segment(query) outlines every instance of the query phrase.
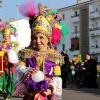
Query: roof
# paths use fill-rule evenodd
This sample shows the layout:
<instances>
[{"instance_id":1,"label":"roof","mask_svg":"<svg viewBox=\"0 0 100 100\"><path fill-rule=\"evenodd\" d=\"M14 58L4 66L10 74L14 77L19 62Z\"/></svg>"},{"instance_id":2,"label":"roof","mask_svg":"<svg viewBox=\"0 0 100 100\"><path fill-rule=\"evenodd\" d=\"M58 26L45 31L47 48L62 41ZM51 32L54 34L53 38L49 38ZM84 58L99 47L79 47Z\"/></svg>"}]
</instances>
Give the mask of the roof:
<instances>
[{"instance_id":1,"label":"roof","mask_svg":"<svg viewBox=\"0 0 100 100\"><path fill-rule=\"evenodd\" d=\"M84 5L85 4L89 4L93 2L100 1L98 0L89 0L91 1L82 2L82 3L69 6L58 9L58 11L59 11L71 8L78 6Z\"/></svg>"},{"instance_id":2,"label":"roof","mask_svg":"<svg viewBox=\"0 0 100 100\"><path fill-rule=\"evenodd\" d=\"M16 21L27 20L28 22L28 19L26 19L22 18L22 19L15 20L11 22L8 23L11 23Z\"/></svg>"}]
</instances>

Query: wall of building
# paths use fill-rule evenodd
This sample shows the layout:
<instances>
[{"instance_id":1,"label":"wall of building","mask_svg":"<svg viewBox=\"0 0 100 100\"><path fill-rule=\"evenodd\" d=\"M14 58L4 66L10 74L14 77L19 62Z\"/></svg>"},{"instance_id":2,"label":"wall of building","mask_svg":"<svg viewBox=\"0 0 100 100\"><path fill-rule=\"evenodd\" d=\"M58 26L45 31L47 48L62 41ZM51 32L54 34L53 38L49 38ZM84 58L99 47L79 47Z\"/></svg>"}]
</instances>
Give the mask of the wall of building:
<instances>
[{"instance_id":1,"label":"wall of building","mask_svg":"<svg viewBox=\"0 0 100 100\"><path fill-rule=\"evenodd\" d=\"M68 54L70 59L73 57L70 52L69 50L71 47L71 34L70 36L71 32L74 32L74 28L72 27L73 25L71 22L71 16L74 16L73 11L74 10L70 9L68 10L64 10L59 13L62 15L64 14L65 15L65 19L63 21L67 26L69 30L69 33L66 37L66 39L64 43L65 45L65 50L67 51L67 55ZM57 46L57 50L60 52L61 52L63 48L62 45L58 45L60 46Z\"/></svg>"},{"instance_id":2,"label":"wall of building","mask_svg":"<svg viewBox=\"0 0 100 100\"><path fill-rule=\"evenodd\" d=\"M92 3L89 5L89 9L90 13L89 12L90 21L89 19L90 30L93 30L88 32L91 34L89 34L90 36L89 35L90 48L90 52L92 55L92 57L97 59L99 63L100 61L100 49L99 51L100 47L100 27L99 29L100 25L100 1L95 1L97 2Z\"/></svg>"},{"instance_id":3,"label":"wall of building","mask_svg":"<svg viewBox=\"0 0 100 100\"><path fill-rule=\"evenodd\" d=\"M31 29L30 31L28 20L24 19L20 19L22 20L18 20L18 22L16 21L9 23L12 24L16 27L17 31L16 33L18 34L17 37L11 36L11 41L14 41L19 42L18 51L21 49L23 49L29 45L30 43L30 39Z\"/></svg>"}]
</instances>

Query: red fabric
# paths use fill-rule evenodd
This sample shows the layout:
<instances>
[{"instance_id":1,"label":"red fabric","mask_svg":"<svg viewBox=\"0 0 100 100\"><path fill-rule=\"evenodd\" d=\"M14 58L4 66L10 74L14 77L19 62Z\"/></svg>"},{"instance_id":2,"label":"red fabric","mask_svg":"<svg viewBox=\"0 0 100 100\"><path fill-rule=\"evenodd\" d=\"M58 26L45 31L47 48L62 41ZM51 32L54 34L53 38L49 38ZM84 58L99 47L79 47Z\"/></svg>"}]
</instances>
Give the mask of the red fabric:
<instances>
[{"instance_id":1,"label":"red fabric","mask_svg":"<svg viewBox=\"0 0 100 100\"><path fill-rule=\"evenodd\" d=\"M2 56L0 56L0 71L4 70L2 69L2 65L3 61L2 60Z\"/></svg>"},{"instance_id":2,"label":"red fabric","mask_svg":"<svg viewBox=\"0 0 100 100\"><path fill-rule=\"evenodd\" d=\"M8 67L6 66L4 66L4 69L8 75Z\"/></svg>"},{"instance_id":3,"label":"red fabric","mask_svg":"<svg viewBox=\"0 0 100 100\"><path fill-rule=\"evenodd\" d=\"M14 75L15 67L13 64L12 66L11 70L12 68L12 72Z\"/></svg>"},{"instance_id":4,"label":"red fabric","mask_svg":"<svg viewBox=\"0 0 100 100\"><path fill-rule=\"evenodd\" d=\"M14 75L15 67L12 63L11 70ZM4 66L4 69L8 75L8 66Z\"/></svg>"}]
</instances>

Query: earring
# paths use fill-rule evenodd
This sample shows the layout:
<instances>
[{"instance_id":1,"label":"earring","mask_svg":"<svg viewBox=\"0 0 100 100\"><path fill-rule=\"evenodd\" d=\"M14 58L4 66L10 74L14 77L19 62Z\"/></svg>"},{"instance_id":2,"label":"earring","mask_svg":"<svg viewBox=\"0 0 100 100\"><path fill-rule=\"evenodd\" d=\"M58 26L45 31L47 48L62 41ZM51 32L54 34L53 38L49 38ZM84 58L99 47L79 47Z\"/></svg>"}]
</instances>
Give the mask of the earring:
<instances>
[{"instance_id":1,"label":"earring","mask_svg":"<svg viewBox=\"0 0 100 100\"><path fill-rule=\"evenodd\" d=\"M36 47L37 46L33 45L33 48L36 49Z\"/></svg>"}]
</instances>

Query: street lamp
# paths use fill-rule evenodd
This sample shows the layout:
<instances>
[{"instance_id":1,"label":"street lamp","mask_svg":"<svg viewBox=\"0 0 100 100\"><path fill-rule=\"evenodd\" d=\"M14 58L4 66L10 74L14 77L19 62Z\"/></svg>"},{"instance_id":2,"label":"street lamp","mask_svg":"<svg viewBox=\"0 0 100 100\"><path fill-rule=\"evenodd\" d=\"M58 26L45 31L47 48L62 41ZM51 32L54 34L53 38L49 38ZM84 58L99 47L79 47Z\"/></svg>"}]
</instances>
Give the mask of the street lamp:
<instances>
[{"instance_id":1,"label":"street lamp","mask_svg":"<svg viewBox=\"0 0 100 100\"><path fill-rule=\"evenodd\" d=\"M17 43L18 41L18 6L20 6L20 4L18 4L16 5L17 9L16 15L17 27ZM18 48L17 46L17 50L18 52Z\"/></svg>"}]
</instances>

